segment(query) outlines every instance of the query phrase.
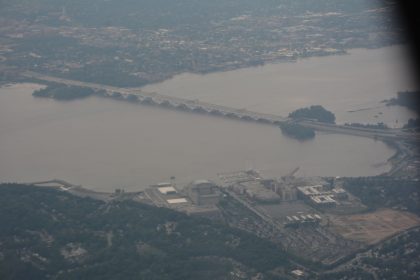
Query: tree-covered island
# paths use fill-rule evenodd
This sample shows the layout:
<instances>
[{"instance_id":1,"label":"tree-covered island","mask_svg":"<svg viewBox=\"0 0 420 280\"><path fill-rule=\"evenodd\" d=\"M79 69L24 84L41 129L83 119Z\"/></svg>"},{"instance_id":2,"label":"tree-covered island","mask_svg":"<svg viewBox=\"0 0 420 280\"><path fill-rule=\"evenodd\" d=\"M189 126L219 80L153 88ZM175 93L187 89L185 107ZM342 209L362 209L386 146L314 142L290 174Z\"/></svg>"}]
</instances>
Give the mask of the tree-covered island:
<instances>
[{"instance_id":1,"label":"tree-covered island","mask_svg":"<svg viewBox=\"0 0 420 280\"><path fill-rule=\"evenodd\" d=\"M305 127L301 125L294 123L282 123L281 125L280 123L280 128L283 134L290 137L300 140L307 140L312 139L315 137L315 133L313 129Z\"/></svg>"},{"instance_id":2,"label":"tree-covered island","mask_svg":"<svg viewBox=\"0 0 420 280\"><path fill-rule=\"evenodd\" d=\"M51 98L57 100L68 101L88 97L96 93L92 88L73 86L69 86L61 84L51 84L44 88L33 92L33 97L38 97Z\"/></svg>"},{"instance_id":3,"label":"tree-covered island","mask_svg":"<svg viewBox=\"0 0 420 280\"><path fill-rule=\"evenodd\" d=\"M288 117L296 120L301 119L313 119L320 122L331 123L335 123L335 115L320 105L312 105L312 106L304 108L298 109L290 113Z\"/></svg>"},{"instance_id":4,"label":"tree-covered island","mask_svg":"<svg viewBox=\"0 0 420 280\"><path fill-rule=\"evenodd\" d=\"M387 106L393 106L397 105L405 107L409 109L418 113L420 112L419 106L420 102L420 91L419 90L415 91L406 91L398 92L396 98L394 98L387 100L382 101L385 102Z\"/></svg>"}]
</instances>

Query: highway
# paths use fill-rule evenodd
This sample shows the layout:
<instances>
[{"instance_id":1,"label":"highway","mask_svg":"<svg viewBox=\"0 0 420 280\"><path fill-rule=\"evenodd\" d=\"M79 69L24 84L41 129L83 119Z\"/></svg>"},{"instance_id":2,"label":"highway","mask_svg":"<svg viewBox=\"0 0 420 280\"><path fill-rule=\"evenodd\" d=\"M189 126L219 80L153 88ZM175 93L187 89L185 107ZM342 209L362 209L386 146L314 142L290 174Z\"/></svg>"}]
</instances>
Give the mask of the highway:
<instances>
[{"instance_id":1,"label":"highway","mask_svg":"<svg viewBox=\"0 0 420 280\"><path fill-rule=\"evenodd\" d=\"M158 105L164 105L166 104L173 108L182 107L194 111L194 110L198 111L203 110L209 113L221 114L226 116L233 115L241 119L258 121L259 120L273 123L276 122L283 122L287 120L287 118L275 115L255 112L243 109L234 108L210 103L197 100L193 100L159 94L155 92L147 92L137 88L130 88L116 87L100 84L77 81L45 75L29 71L27 71L21 74L25 77L50 82L58 83L73 86L85 87L100 90L104 90L108 92L117 92L126 97L131 94L137 96L140 101L148 101Z\"/></svg>"},{"instance_id":2,"label":"highway","mask_svg":"<svg viewBox=\"0 0 420 280\"><path fill-rule=\"evenodd\" d=\"M67 79L55 77L34 72L28 71L22 73L23 77L44 81L58 83L67 85L91 88L97 90L103 90L110 94L118 91L125 99L130 95L136 95L140 102L159 105L172 108L176 108L199 113L205 113L239 119L249 121L256 121L262 123L277 125L286 122L294 122L306 127L319 131L352 135L377 139L390 140L401 140L420 141L420 135L417 133L406 132L400 129L378 129L355 127L317 122L312 120L296 120L272 114L261 113L248 110L229 107L196 100L192 100L171 96L159 94L155 92L147 92L137 88L131 88L115 87L101 84L91 83Z\"/></svg>"},{"instance_id":3,"label":"highway","mask_svg":"<svg viewBox=\"0 0 420 280\"><path fill-rule=\"evenodd\" d=\"M315 130L336 133L352 135L377 139L403 140L418 141L420 140L420 134L416 133L405 132L404 130L400 129L376 129L368 128L354 127L342 125L323 123L314 121L306 120L296 121L303 126L311 128Z\"/></svg>"}]
</instances>

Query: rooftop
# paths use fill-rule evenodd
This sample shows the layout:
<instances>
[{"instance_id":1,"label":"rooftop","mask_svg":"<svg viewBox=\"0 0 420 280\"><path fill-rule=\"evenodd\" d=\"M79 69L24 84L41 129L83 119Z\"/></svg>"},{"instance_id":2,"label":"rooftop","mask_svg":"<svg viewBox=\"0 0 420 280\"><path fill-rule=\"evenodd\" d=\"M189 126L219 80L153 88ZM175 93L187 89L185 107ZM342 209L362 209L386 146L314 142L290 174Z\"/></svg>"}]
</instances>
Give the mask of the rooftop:
<instances>
[{"instance_id":1,"label":"rooftop","mask_svg":"<svg viewBox=\"0 0 420 280\"><path fill-rule=\"evenodd\" d=\"M210 181L203 179L201 180L196 180L192 183L195 185L208 184L212 183Z\"/></svg>"},{"instance_id":2,"label":"rooftop","mask_svg":"<svg viewBox=\"0 0 420 280\"><path fill-rule=\"evenodd\" d=\"M159 187L158 189L160 193L164 194L175 193L177 192L175 188L172 186L168 186L166 187Z\"/></svg>"},{"instance_id":3,"label":"rooftop","mask_svg":"<svg viewBox=\"0 0 420 280\"><path fill-rule=\"evenodd\" d=\"M257 181L248 181L250 182L245 182L238 184L242 186L243 186L248 194L249 195L254 198L258 200L269 201L274 201L280 199L280 197L274 192L266 188L260 183Z\"/></svg>"},{"instance_id":4,"label":"rooftop","mask_svg":"<svg viewBox=\"0 0 420 280\"><path fill-rule=\"evenodd\" d=\"M174 199L169 199L166 201L170 204L174 204L185 203L189 202L184 198L178 198Z\"/></svg>"},{"instance_id":5,"label":"rooftop","mask_svg":"<svg viewBox=\"0 0 420 280\"><path fill-rule=\"evenodd\" d=\"M335 205L336 201L329 195L321 195L317 196L314 196L310 197L311 200L318 204L325 204L334 203Z\"/></svg>"}]
</instances>

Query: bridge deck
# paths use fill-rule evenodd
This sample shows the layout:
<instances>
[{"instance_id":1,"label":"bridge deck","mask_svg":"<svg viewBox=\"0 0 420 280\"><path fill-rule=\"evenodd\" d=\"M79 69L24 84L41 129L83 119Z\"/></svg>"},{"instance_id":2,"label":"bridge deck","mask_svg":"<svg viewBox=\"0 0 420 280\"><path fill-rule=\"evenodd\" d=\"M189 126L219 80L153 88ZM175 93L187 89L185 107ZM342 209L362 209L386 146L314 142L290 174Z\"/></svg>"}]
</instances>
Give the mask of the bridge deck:
<instances>
[{"instance_id":1,"label":"bridge deck","mask_svg":"<svg viewBox=\"0 0 420 280\"><path fill-rule=\"evenodd\" d=\"M135 95L141 101L147 101L154 104L161 105L165 105L176 108L183 108L190 111L218 114L229 117L234 117L240 119L258 121L277 125L283 122L288 122L293 120L277 115L250 111L245 109L239 109L197 100L191 100L183 98L159 94L154 92L147 92L137 88L124 88L72 80L49 76L33 72L28 71L21 74L24 76L40 80L75 86L86 87L98 90L104 90L108 92L118 92L125 98L131 95ZM309 120L298 120L297 122L303 126L312 128L316 130L353 135L365 137L392 139L404 139L418 141L420 140L420 135L417 133L412 133L406 132L400 129L376 129L356 127L322 123Z\"/></svg>"}]
</instances>

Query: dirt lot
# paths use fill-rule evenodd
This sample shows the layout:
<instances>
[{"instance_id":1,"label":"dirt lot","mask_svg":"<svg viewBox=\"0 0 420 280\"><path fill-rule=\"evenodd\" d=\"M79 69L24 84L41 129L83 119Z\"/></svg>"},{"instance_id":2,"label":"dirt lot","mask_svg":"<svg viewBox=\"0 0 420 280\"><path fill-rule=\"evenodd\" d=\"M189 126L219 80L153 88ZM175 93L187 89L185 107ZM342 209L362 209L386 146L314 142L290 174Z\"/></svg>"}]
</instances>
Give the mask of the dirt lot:
<instances>
[{"instance_id":1,"label":"dirt lot","mask_svg":"<svg viewBox=\"0 0 420 280\"><path fill-rule=\"evenodd\" d=\"M412 227L420 225L420 217L410 213L388 209L381 209L371 213L342 216L330 216L330 229L343 236L344 238L363 242L369 244L373 244L397 233Z\"/></svg>"}]
</instances>

